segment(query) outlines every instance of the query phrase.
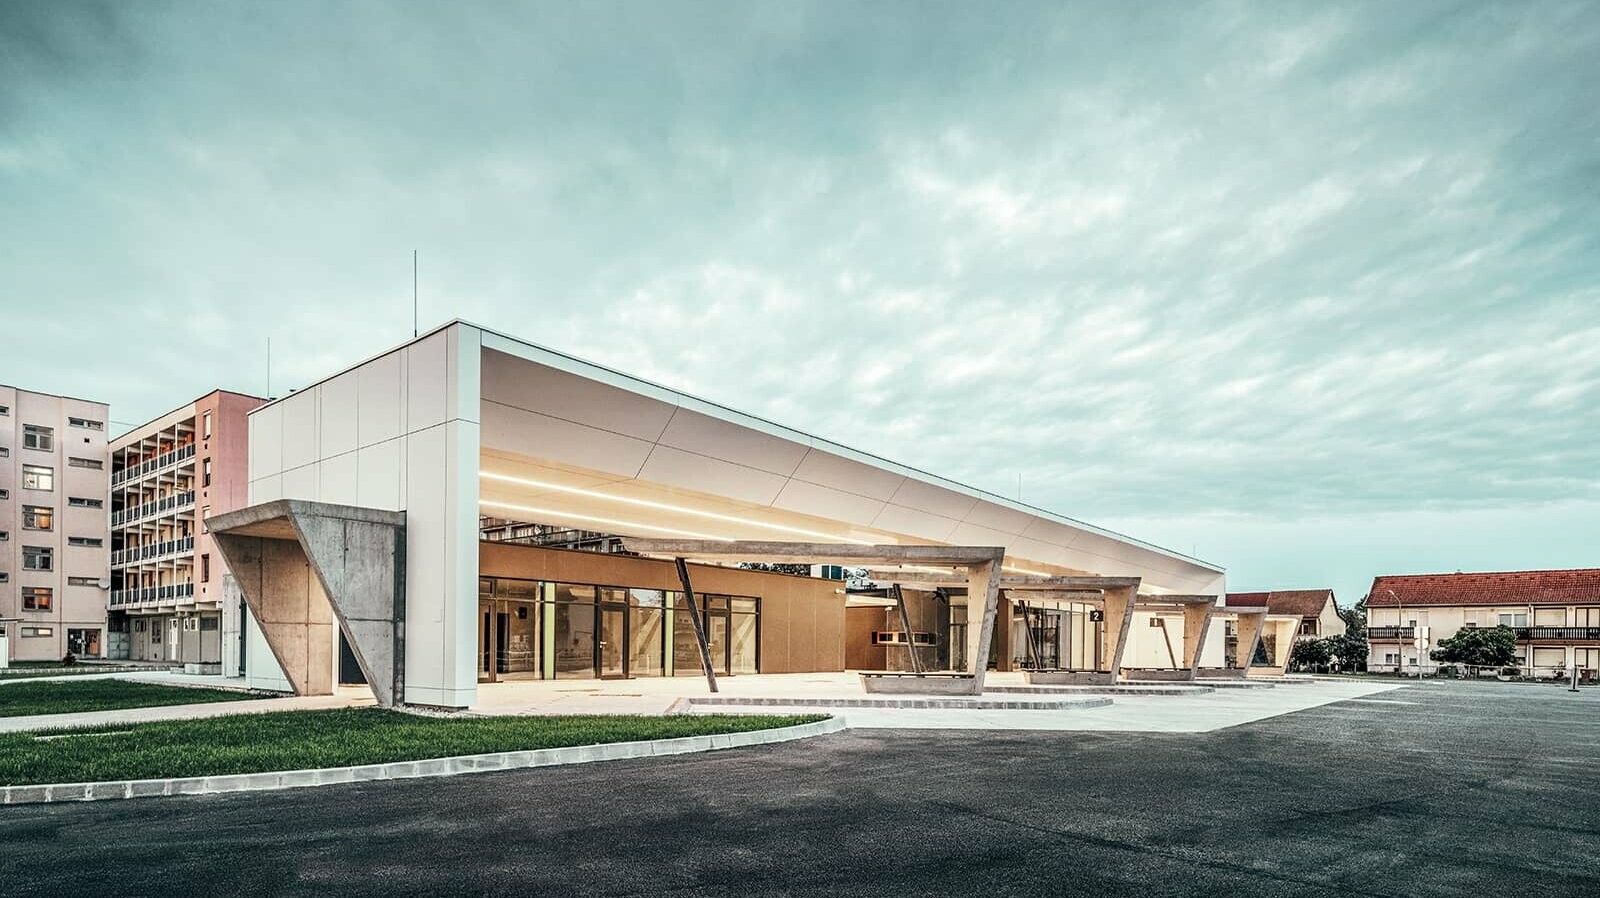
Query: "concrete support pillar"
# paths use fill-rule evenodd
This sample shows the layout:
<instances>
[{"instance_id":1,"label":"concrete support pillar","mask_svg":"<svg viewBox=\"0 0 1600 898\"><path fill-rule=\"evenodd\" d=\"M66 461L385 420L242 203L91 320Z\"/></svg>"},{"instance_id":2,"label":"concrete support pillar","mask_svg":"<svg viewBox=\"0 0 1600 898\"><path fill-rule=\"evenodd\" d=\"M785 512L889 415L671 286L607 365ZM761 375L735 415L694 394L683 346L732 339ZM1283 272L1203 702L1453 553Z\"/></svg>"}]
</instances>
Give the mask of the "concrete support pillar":
<instances>
[{"instance_id":1,"label":"concrete support pillar","mask_svg":"<svg viewBox=\"0 0 1600 898\"><path fill-rule=\"evenodd\" d=\"M1258 614L1238 614L1236 626L1236 664L1239 669L1246 670L1250 667L1261 640L1264 615Z\"/></svg>"},{"instance_id":2,"label":"concrete support pillar","mask_svg":"<svg viewBox=\"0 0 1600 898\"><path fill-rule=\"evenodd\" d=\"M993 561L968 567L968 654L970 670L974 677L973 694L982 693L999 605L999 585L1002 555L997 555Z\"/></svg>"},{"instance_id":3,"label":"concrete support pillar","mask_svg":"<svg viewBox=\"0 0 1600 898\"><path fill-rule=\"evenodd\" d=\"M1138 585L1136 581L1132 586L1108 588L1104 591L1102 604L1104 615L1102 631L1101 670L1110 674L1111 681L1115 682L1121 675L1125 650L1128 644L1138 591Z\"/></svg>"},{"instance_id":4,"label":"concrete support pillar","mask_svg":"<svg viewBox=\"0 0 1600 898\"><path fill-rule=\"evenodd\" d=\"M1190 670L1190 679L1194 679L1195 673L1199 666L1207 636L1209 632L1213 613L1216 605L1209 604L1192 604L1184 606L1184 632L1182 665Z\"/></svg>"},{"instance_id":5,"label":"concrete support pillar","mask_svg":"<svg viewBox=\"0 0 1600 898\"><path fill-rule=\"evenodd\" d=\"M246 596L252 612L274 656L297 695L327 695L333 692L333 612L324 589L297 541L233 535L213 532L213 538Z\"/></svg>"}]
</instances>

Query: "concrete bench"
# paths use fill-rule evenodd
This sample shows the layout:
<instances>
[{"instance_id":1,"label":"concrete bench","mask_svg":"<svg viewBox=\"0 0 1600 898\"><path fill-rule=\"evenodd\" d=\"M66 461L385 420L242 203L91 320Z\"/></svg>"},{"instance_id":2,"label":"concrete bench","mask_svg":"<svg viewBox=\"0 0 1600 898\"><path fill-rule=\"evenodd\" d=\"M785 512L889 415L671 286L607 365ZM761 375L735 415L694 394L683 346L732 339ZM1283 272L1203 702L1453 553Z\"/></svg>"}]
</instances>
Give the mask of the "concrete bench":
<instances>
[{"instance_id":1,"label":"concrete bench","mask_svg":"<svg viewBox=\"0 0 1600 898\"><path fill-rule=\"evenodd\" d=\"M928 672L924 673L883 671L859 673L864 692L876 694L971 695L975 693L976 681L973 674L956 672Z\"/></svg>"}]
</instances>

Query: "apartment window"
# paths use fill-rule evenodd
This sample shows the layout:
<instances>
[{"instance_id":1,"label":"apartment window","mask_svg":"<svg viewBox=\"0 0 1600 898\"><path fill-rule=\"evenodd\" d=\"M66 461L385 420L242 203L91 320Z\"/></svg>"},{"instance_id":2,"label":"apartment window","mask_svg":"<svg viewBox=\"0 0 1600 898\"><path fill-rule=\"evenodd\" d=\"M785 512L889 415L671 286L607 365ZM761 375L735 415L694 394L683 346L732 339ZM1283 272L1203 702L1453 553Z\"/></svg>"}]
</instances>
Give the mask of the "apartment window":
<instances>
[{"instance_id":1,"label":"apartment window","mask_svg":"<svg viewBox=\"0 0 1600 898\"><path fill-rule=\"evenodd\" d=\"M52 608L53 598L53 589L46 587L23 587L21 591L22 599L22 608L26 611L48 611Z\"/></svg>"},{"instance_id":2,"label":"apartment window","mask_svg":"<svg viewBox=\"0 0 1600 898\"><path fill-rule=\"evenodd\" d=\"M0 489L0 500L9 499L9 489Z\"/></svg>"},{"instance_id":3,"label":"apartment window","mask_svg":"<svg viewBox=\"0 0 1600 898\"><path fill-rule=\"evenodd\" d=\"M101 421L75 417L69 417L68 422L70 426L100 431L104 429L104 423Z\"/></svg>"},{"instance_id":4,"label":"apartment window","mask_svg":"<svg viewBox=\"0 0 1600 898\"><path fill-rule=\"evenodd\" d=\"M53 571L53 548L47 547L23 546L23 570L38 571Z\"/></svg>"},{"instance_id":5,"label":"apartment window","mask_svg":"<svg viewBox=\"0 0 1600 898\"><path fill-rule=\"evenodd\" d=\"M4 583L9 581L9 572L0 571L0 583Z\"/></svg>"},{"instance_id":6,"label":"apartment window","mask_svg":"<svg viewBox=\"0 0 1600 898\"><path fill-rule=\"evenodd\" d=\"M1529 626L1527 613L1500 613L1498 616L1499 625L1515 628L1523 628Z\"/></svg>"},{"instance_id":7,"label":"apartment window","mask_svg":"<svg viewBox=\"0 0 1600 898\"><path fill-rule=\"evenodd\" d=\"M209 439L212 435L212 412L206 411L203 416L202 434L204 439Z\"/></svg>"},{"instance_id":8,"label":"apartment window","mask_svg":"<svg viewBox=\"0 0 1600 898\"><path fill-rule=\"evenodd\" d=\"M103 500L83 497L69 497L68 502L69 506L87 508L103 508Z\"/></svg>"},{"instance_id":9,"label":"apartment window","mask_svg":"<svg viewBox=\"0 0 1600 898\"><path fill-rule=\"evenodd\" d=\"M43 491L53 491L53 468L34 465L22 465L22 488Z\"/></svg>"},{"instance_id":10,"label":"apartment window","mask_svg":"<svg viewBox=\"0 0 1600 898\"><path fill-rule=\"evenodd\" d=\"M9 406L0 405L0 416L9 416Z\"/></svg>"},{"instance_id":11,"label":"apartment window","mask_svg":"<svg viewBox=\"0 0 1600 898\"><path fill-rule=\"evenodd\" d=\"M212 483L212 460L208 457L203 460L202 471L202 487L209 487Z\"/></svg>"},{"instance_id":12,"label":"apartment window","mask_svg":"<svg viewBox=\"0 0 1600 898\"><path fill-rule=\"evenodd\" d=\"M53 451L53 428L25 424L23 428L23 444L25 448L46 451Z\"/></svg>"},{"instance_id":13,"label":"apartment window","mask_svg":"<svg viewBox=\"0 0 1600 898\"><path fill-rule=\"evenodd\" d=\"M48 531L53 530L53 509L49 507L23 505L22 510L23 529L28 530Z\"/></svg>"},{"instance_id":14,"label":"apartment window","mask_svg":"<svg viewBox=\"0 0 1600 898\"><path fill-rule=\"evenodd\" d=\"M9 448L5 447L0 447L0 458L9 457L10 452Z\"/></svg>"},{"instance_id":15,"label":"apartment window","mask_svg":"<svg viewBox=\"0 0 1600 898\"><path fill-rule=\"evenodd\" d=\"M202 507L200 519L201 529L201 533L208 533L209 529L207 521L211 512L211 507L208 505Z\"/></svg>"},{"instance_id":16,"label":"apartment window","mask_svg":"<svg viewBox=\"0 0 1600 898\"><path fill-rule=\"evenodd\" d=\"M69 457L68 464L70 467L83 468L97 470L102 470L104 466L103 461L98 459L91 459L76 457Z\"/></svg>"},{"instance_id":17,"label":"apartment window","mask_svg":"<svg viewBox=\"0 0 1600 898\"><path fill-rule=\"evenodd\" d=\"M209 583L210 577L210 560L209 553L201 554L201 577L200 579L202 583Z\"/></svg>"},{"instance_id":18,"label":"apartment window","mask_svg":"<svg viewBox=\"0 0 1600 898\"><path fill-rule=\"evenodd\" d=\"M68 586L79 586L98 587L99 583L98 578L90 577L68 577Z\"/></svg>"},{"instance_id":19,"label":"apartment window","mask_svg":"<svg viewBox=\"0 0 1600 898\"><path fill-rule=\"evenodd\" d=\"M8 530L0 530L0 542L8 541L10 537L10 534Z\"/></svg>"},{"instance_id":20,"label":"apartment window","mask_svg":"<svg viewBox=\"0 0 1600 898\"><path fill-rule=\"evenodd\" d=\"M24 627L20 628L21 636L26 637L49 637L53 636L53 627L39 627Z\"/></svg>"},{"instance_id":21,"label":"apartment window","mask_svg":"<svg viewBox=\"0 0 1600 898\"><path fill-rule=\"evenodd\" d=\"M103 539L99 538L95 538L74 536L69 536L68 540L69 546L80 547L99 547L103 546Z\"/></svg>"}]
</instances>

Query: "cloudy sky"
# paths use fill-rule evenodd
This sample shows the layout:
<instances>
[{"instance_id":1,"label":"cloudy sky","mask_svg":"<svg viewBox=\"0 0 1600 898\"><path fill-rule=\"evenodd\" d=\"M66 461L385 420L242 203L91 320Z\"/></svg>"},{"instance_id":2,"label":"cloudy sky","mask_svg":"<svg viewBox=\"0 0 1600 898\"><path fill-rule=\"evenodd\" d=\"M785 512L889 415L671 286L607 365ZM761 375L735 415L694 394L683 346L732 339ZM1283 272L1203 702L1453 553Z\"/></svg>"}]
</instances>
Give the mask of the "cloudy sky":
<instances>
[{"instance_id":1,"label":"cloudy sky","mask_svg":"<svg viewBox=\"0 0 1600 898\"><path fill-rule=\"evenodd\" d=\"M1590 2L1426 3L636 3L628 4L110 3L10 0L0 5L0 382L110 401L115 420L136 424L215 387L265 392L269 337L276 394L411 336L411 250L421 250L421 323L472 320L1011 497L1082 518L1227 565L1234 589L1333 586L1345 602L1361 596L1375 573L1600 564L1600 5Z\"/></svg>"}]
</instances>

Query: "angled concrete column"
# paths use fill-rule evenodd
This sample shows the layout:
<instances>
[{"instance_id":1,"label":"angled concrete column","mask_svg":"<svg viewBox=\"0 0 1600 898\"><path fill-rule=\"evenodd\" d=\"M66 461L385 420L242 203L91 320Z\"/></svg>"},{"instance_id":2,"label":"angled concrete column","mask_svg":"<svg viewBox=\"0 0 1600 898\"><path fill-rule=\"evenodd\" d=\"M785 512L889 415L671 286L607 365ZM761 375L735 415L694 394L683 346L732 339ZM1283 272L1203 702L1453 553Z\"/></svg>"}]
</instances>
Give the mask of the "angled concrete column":
<instances>
[{"instance_id":1,"label":"angled concrete column","mask_svg":"<svg viewBox=\"0 0 1600 898\"><path fill-rule=\"evenodd\" d=\"M1183 664L1189 671L1189 679L1194 679L1197 671L1215 607L1214 603L1197 605L1184 605L1184 627Z\"/></svg>"},{"instance_id":2,"label":"angled concrete column","mask_svg":"<svg viewBox=\"0 0 1600 898\"><path fill-rule=\"evenodd\" d=\"M1240 613L1237 618L1236 631L1236 664L1239 669L1249 670L1261 641L1263 625L1265 618L1264 612L1255 614Z\"/></svg>"},{"instance_id":3,"label":"angled concrete column","mask_svg":"<svg viewBox=\"0 0 1600 898\"><path fill-rule=\"evenodd\" d=\"M245 596L245 601L296 695L325 695L333 692L333 613L324 591L297 541L269 537L236 535L212 530L213 539Z\"/></svg>"},{"instance_id":4,"label":"angled concrete column","mask_svg":"<svg viewBox=\"0 0 1600 898\"><path fill-rule=\"evenodd\" d=\"M277 500L208 519L207 523L273 653L297 694L331 694L333 687L333 628L336 624L347 639L380 707L391 707L404 696L404 513L296 500Z\"/></svg>"},{"instance_id":5,"label":"angled concrete column","mask_svg":"<svg viewBox=\"0 0 1600 898\"><path fill-rule=\"evenodd\" d=\"M997 552L992 561L969 566L967 582L968 594L968 657L973 679L973 694L981 694L985 680L998 608L1002 552Z\"/></svg>"},{"instance_id":6,"label":"angled concrete column","mask_svg":"<svg viewBox=\"0 0 1600 898\"><path fill-rule=\"evenodd\" d=\"M1297 640L1302 618L1291 616L1266 616L1262 624L1263 642L1266 635L1272 635L1272 649L1268 653L1268 662L1263 665L1250 665L1249 670L1250 675L1265 676L1280 676L1286 673L1287 668L1294 644Z\"/></svg>"},{"instance_id":7,"label":"angled concrete column","mask_svg":"<svg viewBox=\"0 0 1600 898\"><path fill-rule=\"evenodd\" d=\"M1129 586L1105 588L1103 596L1103 611L1101 671L1109 673L1111 682L1116 682L1121 675L1125 650L1128 644L1138 591L1138 581Z\"/></svg>"}]
</instances>

